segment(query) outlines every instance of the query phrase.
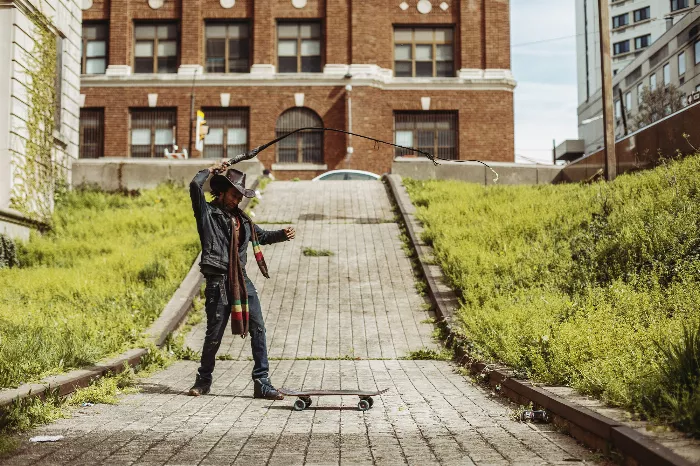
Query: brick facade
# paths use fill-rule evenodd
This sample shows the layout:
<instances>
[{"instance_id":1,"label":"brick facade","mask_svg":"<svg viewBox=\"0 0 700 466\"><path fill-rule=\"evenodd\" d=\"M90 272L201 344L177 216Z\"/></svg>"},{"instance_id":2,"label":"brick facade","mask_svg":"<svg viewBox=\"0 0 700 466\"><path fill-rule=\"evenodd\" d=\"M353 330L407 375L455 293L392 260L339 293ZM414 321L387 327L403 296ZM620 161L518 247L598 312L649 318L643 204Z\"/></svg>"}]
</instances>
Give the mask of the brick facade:
<instances>
[{"instance_id":1,"label":"brick facade","mask_svg":"<svg viewBox=\"0 0 700 466\"><path fill-rule=\"evenodd\" d=\"M290 0L236 0L233 8L223 8L218 0L165 0L160 8L152 9L146 1L124 0L94 0L92 7L82 13L86 22L103 21L109 24L107 75L83 75L81 92L85 95L84 108L104 108L104 157L128 157L130 145L129 109L148 107L148 94L157 94L157 108L176 108L177 121L176 140L181 147L187 147L190 130L190 95L193 79L192 70L199 68L195 80L195 109L221 107L221 94L230 94L229 107L249 108L248 145L252 148L275 138L275 122L284 111L296 105L295 94L303 94L303 105L317 113L326 127L348 130L348 98L352 100L352 131L389 141L394 141L394 111L457 111L458 158L498 161L514 161L513 89L515 84L510 73L509 0L430 0L433 9L428 13L419 13L417 0L406 0L407 9L400 8L401 0L307 0L304 7L297 9ZM394 56L393 26L453 26L454 78L397 78L393 76ZM324 171L339 168L363 169L381 174L390 170L395 149L356 137L352 138L353 154L346 153L350 142L347 135L327 132L324 136L324 166L294 167L277 165L275 148L260 153L259 159L280 178L309 178ZM226 74L209 74L201 72L205 62L205 21L216 19L247 20L251 29L250 73ZM164 20L177 22L179 32L178 74L133 74L134 22ZM302 19L319 21L322 29L321 55L322 71L318 73L275 73L277 62L277 21L281 19ZM201 157L200 152L192 150L191 157Z\"/></svg>"}]
</instances>

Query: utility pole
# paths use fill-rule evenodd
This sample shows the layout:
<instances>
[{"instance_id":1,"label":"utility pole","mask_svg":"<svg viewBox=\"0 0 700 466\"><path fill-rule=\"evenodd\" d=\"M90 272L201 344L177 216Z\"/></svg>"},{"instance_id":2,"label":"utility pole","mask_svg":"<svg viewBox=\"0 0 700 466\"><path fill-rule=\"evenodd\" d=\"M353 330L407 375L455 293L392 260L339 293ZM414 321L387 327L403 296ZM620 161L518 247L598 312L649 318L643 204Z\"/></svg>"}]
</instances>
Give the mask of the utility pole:
<instances>
[{"instance_id":1,"label":"utility pole","mask_svg":"<svg viewBox=\"0 0 700 466\"><path fill-rule=\"evenodd\" d=\"M610 23L609 0L598 0L601 62L602 76L602 94L604 129L605 155L605 176L608 181L614 180L616 176L616 164L614 122L611 52L610 41Z\"/></svg>"}]
</instances>

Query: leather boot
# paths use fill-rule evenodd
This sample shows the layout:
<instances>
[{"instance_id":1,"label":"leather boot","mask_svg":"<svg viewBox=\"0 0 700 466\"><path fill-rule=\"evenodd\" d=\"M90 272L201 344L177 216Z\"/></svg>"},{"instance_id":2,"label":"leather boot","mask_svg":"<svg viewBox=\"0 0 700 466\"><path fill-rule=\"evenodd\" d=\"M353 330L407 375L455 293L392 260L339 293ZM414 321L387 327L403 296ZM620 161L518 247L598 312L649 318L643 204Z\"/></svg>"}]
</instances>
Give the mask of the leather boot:
<instances>
[{"instance_id":1,"label":"leather boot","mask_svg":"<svg viewBox=\"0 0 700 466\"><path fill-rule=\"evenodd\" d=\"M191 396L199 396L208 394L210 391L210 384L204 382L197 376L194 386L189 390L188 395Z\"/></svg>"},{"instance_id":2,"label":"leather boot","mask_svg":"<svg viewBox=\"0 0 700 466\"><path fill-rule=\"evenodd\" d=\"M269 378L260 378L258 379L254 379L254 398L259 398L273 400L281 400L285 397L277 391L272 384Z\"/></svg>"}]
</instances>

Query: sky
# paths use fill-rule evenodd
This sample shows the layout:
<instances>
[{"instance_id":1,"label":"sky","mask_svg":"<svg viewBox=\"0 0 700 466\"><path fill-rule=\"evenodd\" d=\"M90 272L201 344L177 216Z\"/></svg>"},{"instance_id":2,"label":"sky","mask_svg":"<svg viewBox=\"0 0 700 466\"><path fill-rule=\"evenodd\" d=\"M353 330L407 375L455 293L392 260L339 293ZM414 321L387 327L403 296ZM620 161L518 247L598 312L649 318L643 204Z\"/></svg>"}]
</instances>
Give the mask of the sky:
<instances>
[{"instance_id":1,"label":"sky","mask_svg":"<svg viewBox=\"0 0 700 466\"><path fill-rule=\"evenodd\" d=\"M552 139L559 145L564 139L577 139L577 92L576 71L575 0L511 0L511 24L512 70L517 83L514 100L515 114L515 144L516 162L529 163L552 163ZM531 44L540 41L546 42Z\"/></svg>"}]
</instances>

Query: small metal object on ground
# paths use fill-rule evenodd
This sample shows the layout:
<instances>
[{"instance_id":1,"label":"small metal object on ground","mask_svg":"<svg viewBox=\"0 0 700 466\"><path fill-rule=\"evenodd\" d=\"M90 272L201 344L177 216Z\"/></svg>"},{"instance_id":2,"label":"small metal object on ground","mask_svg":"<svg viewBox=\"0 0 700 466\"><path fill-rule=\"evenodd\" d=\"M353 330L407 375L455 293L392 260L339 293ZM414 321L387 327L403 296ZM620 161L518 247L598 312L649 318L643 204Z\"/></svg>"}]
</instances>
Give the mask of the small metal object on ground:
<instances>
[{"instance_id":1,"label":"small metal object on ground","mask_svg":"<svg viewBox=\"0 0 700 466\"><path fill-rule=\"evenodd\" d=\"M528 421L528 420L536 422L548 423L551 419L548 413L544 410L537 410L533 411L531 410L527 410L522 413L521 418L522 421Z\"/></svg>"},{"instance_id":2,"label":"small metal object on ground","mask_svg":"<svg viewBox=\"0 0 700 466\"><path fill-rule=\"evenodd\" d=\"M294 402L293 409L297 411L302 411L312 405L311 396L350 395L357 395L360 399L357 406L360 411L365 411L371 408L374 402L372 397L380 395L389 390L388 388L383 390L372 391L354 390L293 390L279 387L278 392L286 396L298 396L297 400Z\"/></svg>"},{"instance_id":3,"label":"small metal object on ground","mask_svg":"<svg viewBox=\"0 0 700 466\"><path fill-rule=\"evenodd\" d=\"M60 440L64 438L65 437L61 435L57 435L55 436L37 436L30 438L30 442L38 443L45 442L55 442Z\"/></svg>"}]
</instances>

